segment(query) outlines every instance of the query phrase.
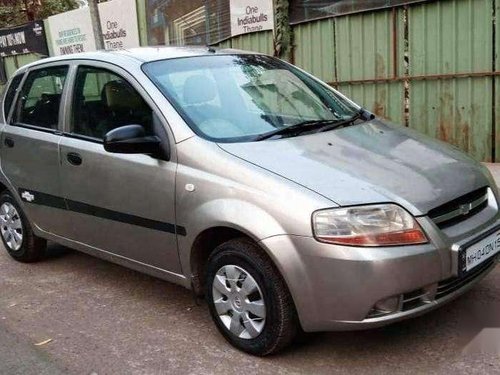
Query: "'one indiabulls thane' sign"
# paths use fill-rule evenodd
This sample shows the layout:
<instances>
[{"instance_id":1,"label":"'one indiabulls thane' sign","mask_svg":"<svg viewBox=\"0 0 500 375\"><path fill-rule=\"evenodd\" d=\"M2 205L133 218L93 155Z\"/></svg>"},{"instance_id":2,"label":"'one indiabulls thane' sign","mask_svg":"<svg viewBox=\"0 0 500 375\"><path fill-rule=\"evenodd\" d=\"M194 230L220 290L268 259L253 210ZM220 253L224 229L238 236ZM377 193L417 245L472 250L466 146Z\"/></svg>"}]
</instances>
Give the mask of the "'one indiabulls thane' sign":
<instances>
[{"instance_id":1,"label":"'one indiabulls thane' sign","mask_svg":"<svg viewBox=\"0 0 500 375\"><path fill-rule=\"evenodd\" d=\"M231 33L233 36L257 31L272 30L274 25L273 0L231 0L230 3L231 25Z\"/></svg>"}]
</instances>

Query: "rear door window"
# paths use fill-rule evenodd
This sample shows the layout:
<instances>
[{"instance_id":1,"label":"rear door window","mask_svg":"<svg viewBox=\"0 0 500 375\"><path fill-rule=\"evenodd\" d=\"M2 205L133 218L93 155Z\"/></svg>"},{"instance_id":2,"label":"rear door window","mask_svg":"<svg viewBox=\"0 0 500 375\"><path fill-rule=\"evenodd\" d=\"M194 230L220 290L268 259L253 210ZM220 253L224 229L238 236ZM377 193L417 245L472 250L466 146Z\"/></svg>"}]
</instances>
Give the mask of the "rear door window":
<instances>
[{"instance_id":1,"label":"rear door window","mask_svg":"<svg viewBox=\"0 0 500 375\"><path fill-rule=\"evenodd\" d=\"M51 129L57 129L59 120L59 111L63 89L68 70L68 66L60 66L35 70L29 73L24 83L16 104L15 113L12 121L16 124L22 124Z\"/></svg>"},{"instance_id":2,"label":"rear door window","mask_svg":"<svg viewBox=\"0 0 500 375\"><path fill-rule=\"evenodd\" d=\"M23 74L19 74L13 78L10 85L7 90L4 101L4 117L6 121L8 117L16 92L23 77Z\"/></svg>"}]
</instances>

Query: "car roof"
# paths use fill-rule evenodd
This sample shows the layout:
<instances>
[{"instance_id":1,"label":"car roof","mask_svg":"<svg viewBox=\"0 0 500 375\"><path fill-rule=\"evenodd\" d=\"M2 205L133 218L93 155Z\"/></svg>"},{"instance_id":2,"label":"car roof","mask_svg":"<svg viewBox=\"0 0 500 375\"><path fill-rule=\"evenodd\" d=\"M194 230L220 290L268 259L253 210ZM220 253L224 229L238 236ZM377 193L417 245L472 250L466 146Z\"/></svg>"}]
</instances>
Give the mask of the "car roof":
<instances>
[{"instance_id":1,"label":"car roof","mask_svg":"<svg viewBox=\"0 0 500 375\"><path fill-rule=\"evenodd\" d=\"M125 58L141 64L145 62L186 57L192 57L219 54L257 54L253 52L234 49L222 49L211 47L187 46L183 47L158 46L160 47L144 47L118 50L114 51L104 51L86 52L75 54L71 54L53 57L45 58L24 66L18 71L22 71L41 64L45 64L55 62L71 60L80 60L84 59L111 62Z\"/></svg>"}]
</instances>

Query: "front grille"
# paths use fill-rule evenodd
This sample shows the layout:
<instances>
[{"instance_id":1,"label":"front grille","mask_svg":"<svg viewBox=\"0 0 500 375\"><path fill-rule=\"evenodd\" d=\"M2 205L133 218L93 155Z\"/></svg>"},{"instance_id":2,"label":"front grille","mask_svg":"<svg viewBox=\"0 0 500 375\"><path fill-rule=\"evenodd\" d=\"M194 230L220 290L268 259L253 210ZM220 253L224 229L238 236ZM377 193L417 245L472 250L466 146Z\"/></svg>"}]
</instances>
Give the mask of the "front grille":
<instances>
[{"instance_id":1,"label":"front grille","mask_svg":"<svg viewBox=\"0 0 500 375\"><path fill-rule=\"evenodd\" d=\"M442 281L438 283L437 291L435 298L437 300L444 297L449 294L465 286L474 280L479 277L491 267L496 261L496 257L492 257L476 267L470 271L462 277L453 277Z\"/></svg>"},{"instance_id":2,"label":"front grille","mask_svg":"<svg viewBox=\"0 0 500 375\"><path fill-rule=\"evenodd\" d=\"M449 227L467 219L483 210L488 204L488 191L487 187L483 187L444 204L429 211L428 215L439 228Z\"/></svg>"}]
</instances>

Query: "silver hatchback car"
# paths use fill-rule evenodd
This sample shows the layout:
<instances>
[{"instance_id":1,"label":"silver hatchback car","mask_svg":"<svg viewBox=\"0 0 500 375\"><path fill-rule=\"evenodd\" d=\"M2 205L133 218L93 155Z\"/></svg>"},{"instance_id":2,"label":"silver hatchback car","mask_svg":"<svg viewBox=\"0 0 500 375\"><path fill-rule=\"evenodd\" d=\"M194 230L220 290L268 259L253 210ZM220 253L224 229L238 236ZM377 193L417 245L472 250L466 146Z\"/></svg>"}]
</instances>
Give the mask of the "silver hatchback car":
<instances>
[{"instance_id":1,"label":"silver hatchback car","mask_svg":"<svg viewBox=\"0 0 500 375\"><path fill-rule=\"evenodd\" d=\"M22 68L12 78L2 100L1 120L0 229L5 248L14 259L26 262L40 260L49 240L185 286L206 299L216 326L229 342L250 354L267 355L287 346L299 332L361 329L383 325L428 312L463 293L495 267L500 248L500 219L497 188L487 169L452 147L379 119L327 85L290 64L265 55L241 51L206 48L147 48L114 52L98 52L46 59Z\"/></svg>"}]
</instances>

